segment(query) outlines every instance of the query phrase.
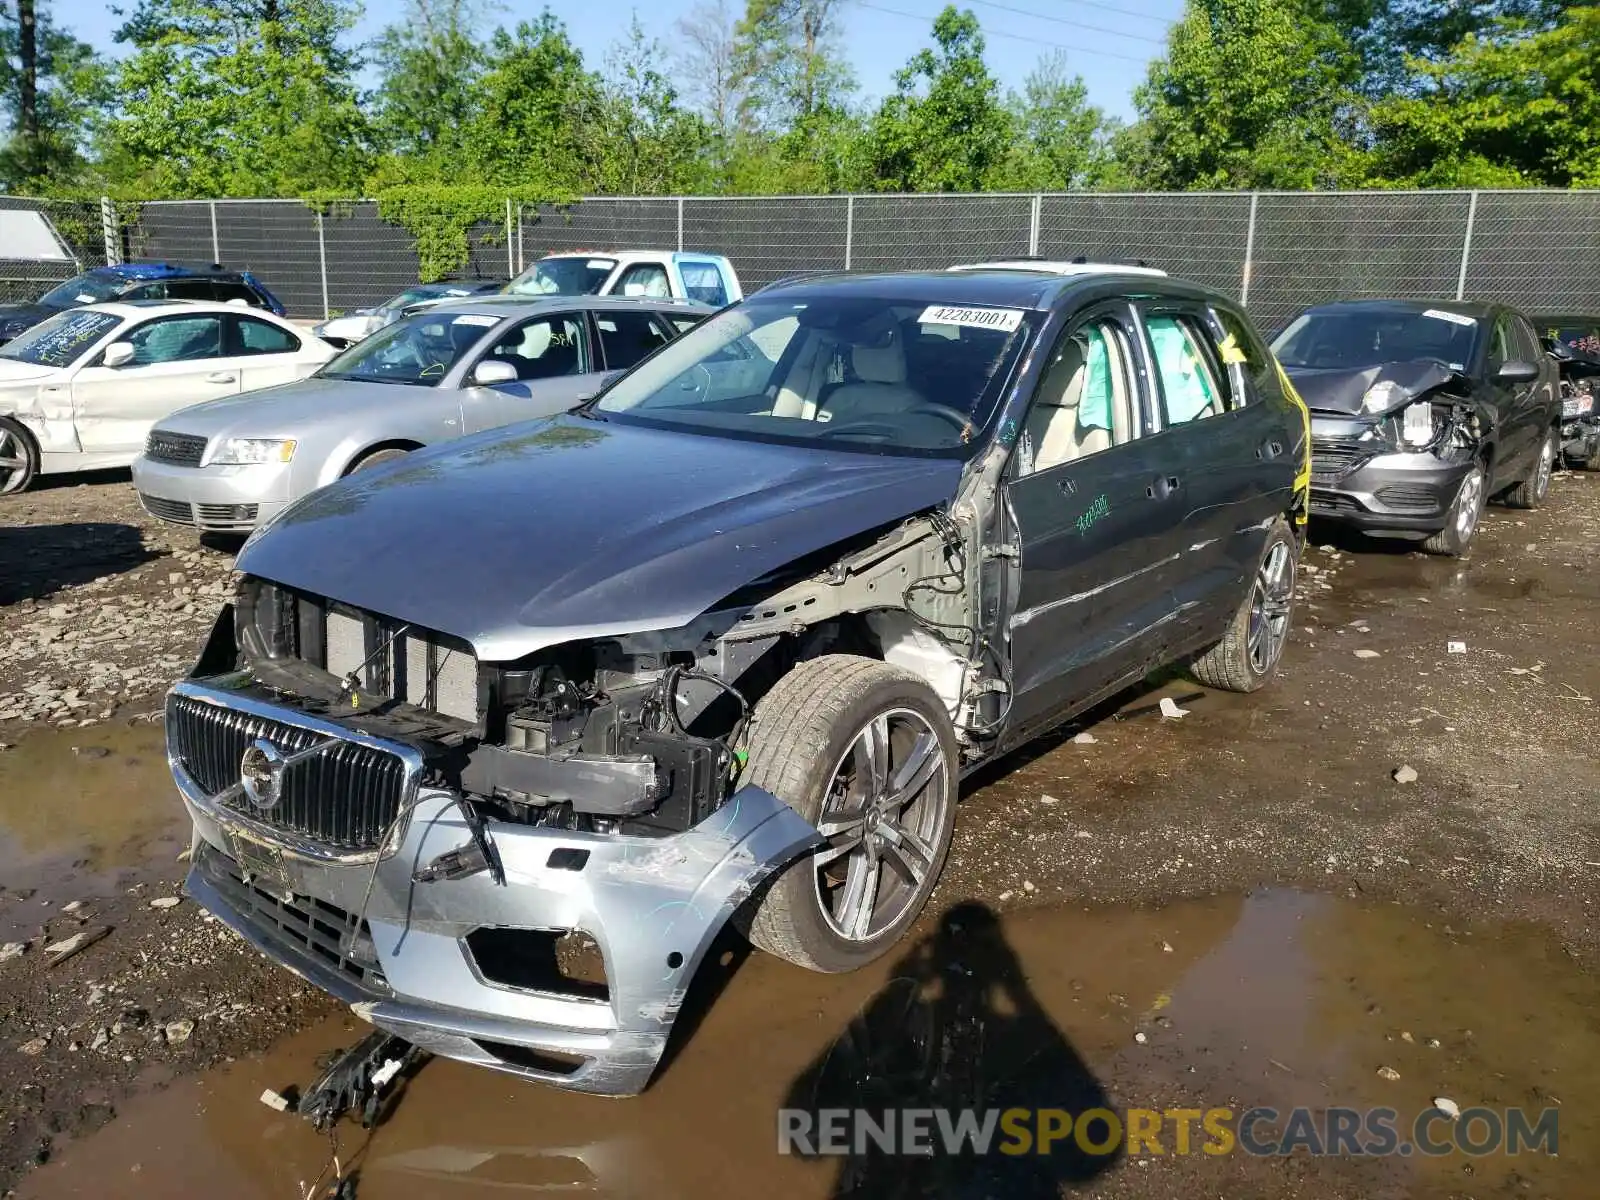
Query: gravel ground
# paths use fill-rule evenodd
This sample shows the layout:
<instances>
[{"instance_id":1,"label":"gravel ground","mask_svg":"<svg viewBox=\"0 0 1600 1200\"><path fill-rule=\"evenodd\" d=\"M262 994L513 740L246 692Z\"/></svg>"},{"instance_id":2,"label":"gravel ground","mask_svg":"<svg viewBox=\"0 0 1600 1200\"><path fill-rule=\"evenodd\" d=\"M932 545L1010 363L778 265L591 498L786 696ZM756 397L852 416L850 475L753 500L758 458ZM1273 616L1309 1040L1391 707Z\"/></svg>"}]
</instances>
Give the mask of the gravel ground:
<instances>
[{"instance_id":1,"label":"gravel ground","mask_svg":"<svg viewBox=\"0 0 1600 1200\"><path fill-rule=\"evenodd\" d=\"M1528 923L1578 972L1593 973L1600 951L1600 821L1594 741L1599 694L1600 474L1558 475L1546 509L1531 514L1491 507L1469 562L1453 563L1313 532L1285 666L1274 686L1248 698L1209 692L1176 678L1119 702L987 771L968 788L945 877L930 913L971 898L1001 910L1144 905L1279 886L1397 903L1433 922ZM123 845L85 873L85 909L64 913L58 865L45 877L42 856L0 856L0 918L27 949L0 965L0 1187L17 1180L61 1139L102 1125L131 1093L260 1049L334 1011L285 973L268 967L186 901L161 909L149 901L176 893L182 835L170 786L144 781L129 796L166 824L162 838ZM123 473L0 500L0 769L13 756L43 757L49 739L123 735L159 711L161 691L191 662L226 590L230 555L144 516ZM1096 1183L1101 1195L1189 1196L1225 1178L1173 1163L1159 1172L1119 1172ZM1250 1180L1238 1194L1277 1196L1363 1194L1299 1161ZM112 933L56 967L44 946L107 924ZM1165 720L1153 704L1172 695L1188 715Z\"/></svg>"}]
</instances>

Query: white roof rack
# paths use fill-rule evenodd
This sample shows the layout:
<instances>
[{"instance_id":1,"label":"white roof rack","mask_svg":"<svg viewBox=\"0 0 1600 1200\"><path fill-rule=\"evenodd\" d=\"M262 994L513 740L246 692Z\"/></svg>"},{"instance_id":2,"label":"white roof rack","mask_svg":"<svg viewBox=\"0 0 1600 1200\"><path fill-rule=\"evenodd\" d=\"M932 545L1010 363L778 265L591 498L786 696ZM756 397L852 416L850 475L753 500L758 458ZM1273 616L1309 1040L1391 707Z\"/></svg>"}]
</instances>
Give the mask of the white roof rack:
<instances>
[{"instance_id":1,"label":"white roof rack","mask_svg":"<svg viewBox=\"0 0 1600 1200\"><path fill-rule=\"evenodd\" d=\"M1166 277L1168 272L1155 268L1115 263L1095 262L1075 262L1022 259L957 265L949 267L949 271L1008 270L1026 270L1058 275L1129 274L1136 275Z\"/></svg>"}]
</instances>

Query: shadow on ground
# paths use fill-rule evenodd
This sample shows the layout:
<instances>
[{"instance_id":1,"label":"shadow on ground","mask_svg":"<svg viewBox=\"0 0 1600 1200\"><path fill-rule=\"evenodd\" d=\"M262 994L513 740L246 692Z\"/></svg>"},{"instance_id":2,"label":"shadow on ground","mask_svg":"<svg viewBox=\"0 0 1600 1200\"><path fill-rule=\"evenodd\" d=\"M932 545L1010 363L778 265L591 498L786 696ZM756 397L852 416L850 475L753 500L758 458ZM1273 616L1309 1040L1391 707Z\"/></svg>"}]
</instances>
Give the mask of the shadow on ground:
<instances>
[{"instance_id":1,"label":"shadow on ground","mask_svg":"<svg viewBox=\"0 0 1600 1200\"><path fill-rule=\"evenodd\" d=\"M1028 984L1018 958L1005 939L996 915L983 904L967 902L948 909L932 932L916 941L890 971L891 977L842 1032L791 1084L783 1106L817 1118L823 1110L863 1110L881 1125L912 1109L946 1110L951 1120L968 1109L981 1121L986 1109L1055 1109L1077 1114L1110 1107L1109 1096L1086 1062L1046 1014ZM846 1135L849 1152L840 1158L829 1196L882 1198L1003 1196L1020 1200L1059 1196L1062 1186L1089 1181L1116 1164L1117 1154L1088 1155L1069 1137L1053 1145L1049 1154L996 1152L1006 1137L998 1128L988 1154L947 1151L934 1116L931 1154L890 1153L875 1137ZM812 1154L826 1148L813 1141Z\"/></svg>"},{"instance_id":2,"label":"shadow on ground","mask_svg":"<svg viewBox=\"0 0 1600 1200\"><path fill-rule=\"evenodd\" d=\"M133 525L105 522L76 522L63 524L0 527L0 605L13 604L26 599L42 599L66 587L80 585L107 576L124 573L158 556L143 543L141 531Z\"/></svg>"}]
</instances>

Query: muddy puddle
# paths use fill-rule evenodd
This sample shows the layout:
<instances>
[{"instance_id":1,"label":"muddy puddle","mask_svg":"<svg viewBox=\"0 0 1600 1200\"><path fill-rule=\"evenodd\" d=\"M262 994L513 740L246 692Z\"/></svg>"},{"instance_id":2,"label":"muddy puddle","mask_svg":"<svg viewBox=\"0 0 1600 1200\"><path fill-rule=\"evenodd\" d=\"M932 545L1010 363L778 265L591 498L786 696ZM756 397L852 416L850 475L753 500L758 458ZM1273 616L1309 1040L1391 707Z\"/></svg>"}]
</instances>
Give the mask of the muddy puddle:
<instances>
[{"instance_id":1,"label":"muddy puddle","mask_svg":"<svg viewBox=\"0 0 1600 1200\"><path fill-rule=\"evenodd\" d=\"M0 908L0 941L28 938L59 904L113 894L144 867L174 858L187 843L182 811L166 763L162 725L140 722L136 724L110 723L85 729L35 729L0 755L0 891L12 899Z\"/></svg>"},{"instance_id":2,"label":"muddy puddle","mask_svg":"<svg viewBox=\"0 0 1600 1200\"><path fill-rule=\"evenodd\" d=\"M817 977L758 955L719 969L725 977L654 1086L638 1099L612 1100L570 1095L436 1059L422 1067L375 1134L343 1123L335 1147L301 1121L258 1103L263 1090L308 1082L317 1055L362 1035L356 1023L331 1022L283 1042L264 1058L244 1060L129 1104L111 1126L72 1146L25 1181L20 1196L298 1197L336 1153L362 1199L567 1194L621 1196L1051 1195L1083 1188L1144 1195L1143 1181L1168 1180L1148 1195L1257 1194L1280 1175L1341 1180L1341 1194L1591 1196L1600 1140L1600 1026L1595 987L1542 932L1520 927L1458 929L1418 912L1284 890L1179 902L1157 909L1029 910L1001 918L970 904L928 921L903 954L855 976ZM881 1107L1192 1108L1311 1107L1394 1108L1403 1138L1438 1096L1469 1108L1558 1110L1559 1153L1292 1161L1195 1153L1178 1161L1172 1126L1136 1156L988 1156L981 1166L876 1157L815 1160L777 1154L779 1108ZM1258 1143L1282 1127L1263 1120L1254 1130Z\"/></svg>"}]
</instances>

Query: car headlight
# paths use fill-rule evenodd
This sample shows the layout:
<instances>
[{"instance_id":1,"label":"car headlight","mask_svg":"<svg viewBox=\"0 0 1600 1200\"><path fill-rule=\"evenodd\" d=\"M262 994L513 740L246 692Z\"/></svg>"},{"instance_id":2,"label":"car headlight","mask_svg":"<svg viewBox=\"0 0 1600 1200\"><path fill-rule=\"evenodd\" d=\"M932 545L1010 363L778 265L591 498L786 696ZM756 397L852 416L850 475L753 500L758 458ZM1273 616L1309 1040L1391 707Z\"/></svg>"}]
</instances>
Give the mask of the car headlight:
<instances>
[{"instance_id":1,"label":"car headlight","mask_svg":"<svg viewBox=\"0 0 1600 1200\"><path fill-rule=\"evenodd\" d=\"M1436 432L1434 406L1430 401L1420 401L1407 407L1402 414L1401 435L1404 442L1411 445L1424 446L1433 440Z\"/></svg>"},{"instance_id":2,"label":"car headlight","mask_svg":"<svg viewBox=\"0 0 1600 1200\"><path fill-rule=\"evenodd\" d=\"M287 463L291 461L297 444L294 439L272 439L234 438L222 442L210 461L218 465L241 465L271 463Z\"/></svg>"},{"instance_id":3,"label":"car headlight","mask_svg":"<svg viewBox=\"0 0 1600 1200\"><path fill-rule=\"evenodd\" d=\"M1380 413L1388 411L1405 399L1408 393L1396 383L1385 380L1374 384L1363 394L1362 407L1367 413Z\"/></svg>"}]
</instances>

